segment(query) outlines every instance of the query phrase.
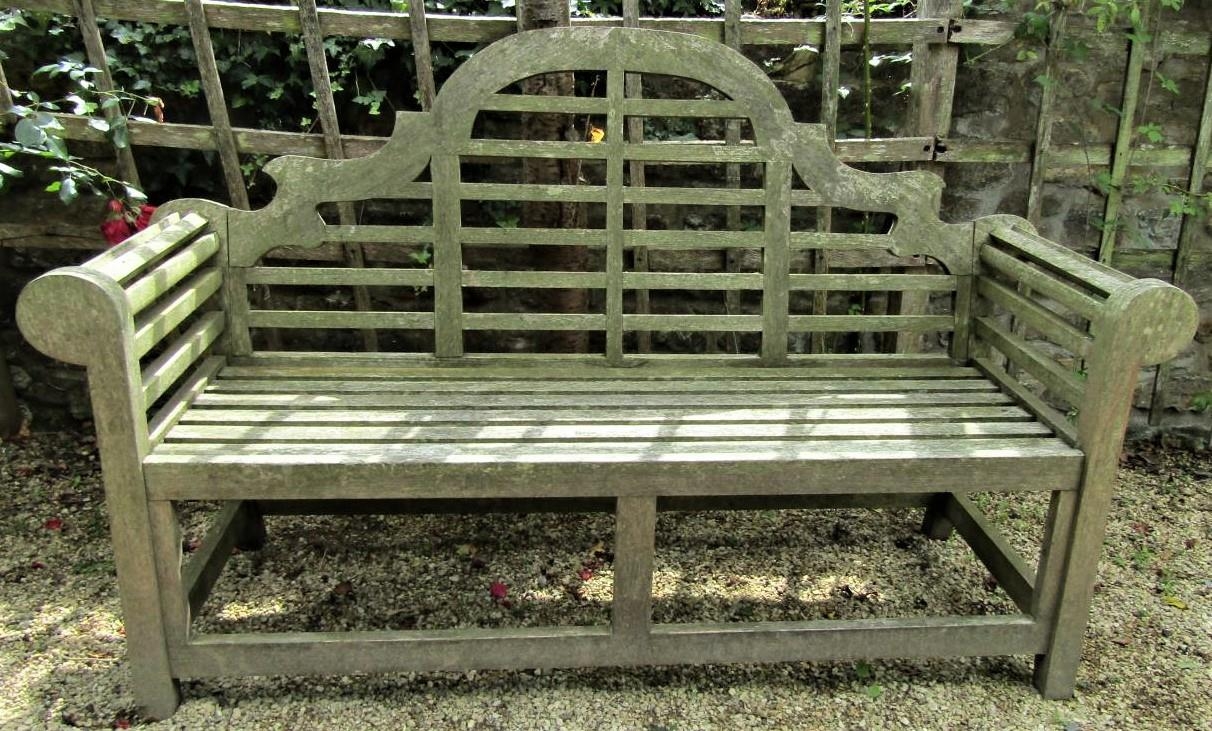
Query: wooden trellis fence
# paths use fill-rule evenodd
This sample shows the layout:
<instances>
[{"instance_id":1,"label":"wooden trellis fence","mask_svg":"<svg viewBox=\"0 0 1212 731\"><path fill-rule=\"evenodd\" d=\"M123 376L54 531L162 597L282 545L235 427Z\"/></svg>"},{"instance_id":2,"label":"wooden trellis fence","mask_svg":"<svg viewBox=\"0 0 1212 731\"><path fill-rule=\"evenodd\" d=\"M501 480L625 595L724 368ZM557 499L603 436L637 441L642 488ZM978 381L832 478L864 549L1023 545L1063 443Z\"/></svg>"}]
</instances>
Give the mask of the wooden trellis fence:
<instances>
[{"instance_id":1,"label":"wooden trellis fence","mask_svg":"<svg viewBox=\"0 0 1212 731\"><path fill-rule=\"evenodd\" d=\"M130 121L130 144L217 152L232 204L247 207L248 199L239 165L239 154L298 154L322 157L363 156L381 147L383 138L341 134L337 121L322 44L323 37L377 37L411 42L416 54L417 83L423 107L433 98L434 84L430 42L486 43L516 31L513 17L473 17L394 12L317 7L314 0L299 0L298 5L271 5L203 0L8 0L9 7L71 15L78 18L89 63L103 70L101 85L111 84L98 18L182 25L190 29L211 122L207 125ZM950 136L952 96L955 88L958 50L961 46L993 47L1013 39L1014 22L961 18L962 0L921 0L917 19L873 19L869 33L869 44L913 46L910 117L903 129L912 136L883 139L836 139L838 157L851 162L891 162L928 166L941 174L948 165L970 163L1021 163L1031 166L1027 217L1039 221L1045 182L1050 174L1090 166L1109 167L1112 190L1106 201L1106 220L1114 220L1123 201L1119 188L1132 166L1188 169L1190 193L1201 193L1212 144L1212 68L1208 75L1199 137L1190 145L1131 148L1141 76L1151 54L1209 55L1212 34L1167 29L1151 44L1132 40L1124 75L1124 110L1114 145L1054 145L1050 137L1055 114L1055 84L1044 89L1033 140L962 139ZM299 34L303 37L318 102L320 135L233 127L211 45L212 28ZM638 0L623 0L624 17L573 18L573 25L626 25L686 32L740 46L819 46L822 78L821 120L836 138L838 104L836 93L843 47L864 43L864 24L841 16L841 0L828 0L826 17L815 19L764 19L741 16L740 0L726 0L723 18L642 18ZM1195 221L1185 217L1177 249L1119 249L1111 228L1100 242L1099 258L1131 271L1169 272L1180 286L1208 259L1209 253L1194 246ZM59 248L98 248L103 244L91 229L51 224L27 225L0 221L0 246L53 246ZM87 117L59 115L67 139L105 141L104 135L89 126ZM118 151L119 172L128 180L139 180L130 150ZM351 266L360 266L366 254L359 245L346 245L339 255ZM0 114L11 103L0 67ZM1166 368L1161 369L1156 380L1156 393L1165 391ZM813 264L816 271L826 271L829 265L823 252ZM1058 53L1045 58L1046 72L1056 71ZM633 163L635 180L643 179L642 163ZM365 306L365 289L355 292L356 303ZM365 335L365 347L374 349L373 334ZM819 216L819 225L829 227L829 214Z\"/></svg>"}]
</instances>

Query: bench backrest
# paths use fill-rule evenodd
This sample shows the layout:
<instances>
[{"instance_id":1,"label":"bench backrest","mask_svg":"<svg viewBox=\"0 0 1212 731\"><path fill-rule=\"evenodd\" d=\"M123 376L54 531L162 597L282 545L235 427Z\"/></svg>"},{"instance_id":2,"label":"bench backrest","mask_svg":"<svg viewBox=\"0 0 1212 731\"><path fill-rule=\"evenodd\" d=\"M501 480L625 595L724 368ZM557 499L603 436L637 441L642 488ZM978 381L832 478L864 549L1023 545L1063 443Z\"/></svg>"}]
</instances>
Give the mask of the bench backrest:
<instances>
[{"instance_id":1,"label":"bench backrest","mask_svg":"<svg viewBox=\"0 0 1212 731\"><path fill-rule=\"evenodd\" d=\"M856 311L828 314L810 314L814 292L953 292L963 288L973 267L973 225L943 225L937 217L942 180L926 172L875 174L855 170L837 160L820 125L796 123L777 88L755 64L725 46L690 35L623 28L565 28L516 34L479 51L448 79L429 112L400 114L391 140L375 155L343 161L285 157L267 166L279 189L268 207L251 213L222 208L222 232L233 277L226 290L235 350L248 350L247 329L305 327L429 331L438 357L462 356L469 331L592 331L612 363L635 351L631 333L644 331L760 333L760 354L767 363L781 363L805 332L947 332L954 328L956 305L940 314L877 315ZM314 311L249 305L251 285L421 287L433 292L390 311ZM420 266L356 269L272 266L265 254L282 246L311 248L325 246L432 247L432 262L417 256ZM488 312L464 295L473 289L596 289L590 313ZM591 271L487 270L483 248L566 245L592 248ZM486 223L468 212L476 202L507 206L516 201L583 205L581 228L524 228ZM719 315L638 312L637 296L662 290L741 291L739 310ZM794 223L799 208L819 205L885 213L896 221L888 233L836 233ZM482 173L493 164L523 166L538 160L577 160L583 168L579 184L528 185ZM747 251L750 265L716 272L658 271L662 252ZM687 230L683 224L650 231L650 215L674 204L745 211L711 230ZM713 120L714 128L740 130L715 141L638 139L642 121ZM356 223L350 204L384 199L424 201L429 219L370 225ZM578 133L573 139L507 139L510 115L571 115ZM554 72L575 72L583 88L580 97L516 94L518 81ZM625 93L629 74L680 78L665 87L686 90L679 98L643 98ZM946 273L916 274L853 271L857 264L886 267L910 261L904 257L928 257ZM676 164L697 177L693 185L662 185L653 173L643 186L641 164L653 172ZM820 250L835 257L828 271L811 256ZM601 140L584 139L589 127ZM859 262L854 253L873 255Z\"/></svg>"}]
</instances>

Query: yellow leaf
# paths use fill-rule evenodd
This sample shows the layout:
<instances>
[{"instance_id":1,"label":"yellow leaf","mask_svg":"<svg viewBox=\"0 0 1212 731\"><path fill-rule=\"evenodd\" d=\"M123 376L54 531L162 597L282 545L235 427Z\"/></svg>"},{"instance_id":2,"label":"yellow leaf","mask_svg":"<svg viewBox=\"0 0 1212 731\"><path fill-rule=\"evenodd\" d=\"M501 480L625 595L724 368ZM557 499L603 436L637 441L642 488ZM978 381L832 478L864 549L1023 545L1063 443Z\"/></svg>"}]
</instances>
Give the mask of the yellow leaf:
<instances>
[{"instance_id":1,"label":"yellow leaf","mask_svg":"<svg viewBox=\"0 0 1212 731\"><path fill-rule=\"evenodd\" d=\"M602 129L595 126L590 126L588 132L589 141L592 143L599 143L603 141L605 136L605 131Z\"/></svg>"},{"instance_id":2,"label":"yellow leaf","mask_svg":"<svg viewBox=\"0 0 1212 731\"><path fill-rule=\"evenodd\" d=\"M1189 609L1189 606L1181 599L1175 596L1163 596L1163 602L1168 605L1184 611Z\"/></svg>"}]
</instances>

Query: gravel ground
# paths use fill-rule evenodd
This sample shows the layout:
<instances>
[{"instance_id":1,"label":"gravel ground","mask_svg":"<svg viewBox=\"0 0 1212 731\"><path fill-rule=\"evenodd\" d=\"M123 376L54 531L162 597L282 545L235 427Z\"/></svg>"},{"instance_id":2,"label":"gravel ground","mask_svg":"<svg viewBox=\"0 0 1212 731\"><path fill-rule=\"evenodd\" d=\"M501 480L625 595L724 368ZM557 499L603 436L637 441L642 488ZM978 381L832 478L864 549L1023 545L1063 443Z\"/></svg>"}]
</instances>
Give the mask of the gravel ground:
<instances>
[{"instance_id":1,"label":"gravel ground","mask_svg":"<svg viewBox=\"0 0 1212 731\"><path fill-rule=\"evenodd\" d=\"M1212 456L1145 450L1127 459L1120 480L1074 701L1042 702L1030 686L1030 658L501 672L404 674L354 677L237 679L185 683L186 701L170 721L149 725L133 711L94 444L80 434L46 434L0 445L0 728L301 728L640 729L647 731L711 728L1212 729ZM233 556L198 626L221 631L606 624L609 618L613 529L608 515L272 518L267 549ZM917 511L786 511L661 515L653 608L657 621L797 619L1009 612L1012 605L959 540L929 542L916 533ZM987 496L979 502L1021 550L1033 556L1047 502L1038 497ZM211 505L185 512L187 551L201 535Z\"/></svg>"}]
</instances>

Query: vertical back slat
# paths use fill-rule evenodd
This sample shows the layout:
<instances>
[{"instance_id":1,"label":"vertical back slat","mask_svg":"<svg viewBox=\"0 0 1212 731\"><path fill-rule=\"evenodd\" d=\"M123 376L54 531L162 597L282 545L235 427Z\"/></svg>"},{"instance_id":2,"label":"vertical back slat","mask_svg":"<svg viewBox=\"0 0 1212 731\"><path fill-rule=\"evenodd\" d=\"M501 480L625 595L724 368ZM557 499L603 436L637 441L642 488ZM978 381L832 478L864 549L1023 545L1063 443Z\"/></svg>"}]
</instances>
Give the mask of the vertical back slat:
<instances>
[{"instance_id":1,"label":"vertical back slat","mask_svg":"<svg viewBox=\"0 0 1212 731\"><path fill-rule=\"evenodd\" d=\"M106 53L92 0L73 0L74 12L78 18L89 64L99 70L95 81L98 91L104 93L113 91L115 87L109 68ZM119 172L123 179L135 187L142 188L131 146L128 144L124 147L115 147ZM122 113L116 105L103 109L103 115L112 127L118 126Z\"/></svg>"},{"instance_id":2,"label":"vertical back slat","mask_svg":"<svg viewBox=\"0 0 1212 731\"><path fill-rule=\"evenodd\" d=\"M606 234L607 238L605 270L606 274L606 354L608 362L614 365L621 364L623 352L622 343L623 304L622 297L624 240L623 193L623 138L624 74L622 64L614 61L607 70L607 91L608 107L605 143L608 147L607 174Z\"/></svg>"},{"instance_id":3,"label":"vertical back slat","mask_svg":"<svg viewBox=\"0 0 1212 731\"><path fill-rule=\"evenodd\" d=\"M909 125L911 133L935 141L948 135L950 130L959 48L951 44L933 44L920 41L913 44L912 53L910 114ZM924 19L936 19L940 27L949 27L952 19L960 17L963 11L963 0L921 0L917 14ZM905 315L919 315L926 311L929 300L928 292L903 292L892 296L890 311ZM896 333L894 337L894 351L900 353L920 351L921 335L917 333ZM915 165L915 169L931 171L945 178L946 168L942 163L928 162Z\"/></svg>"},{"instance_id":4,"label":"vertical back slat","mask_svg":"<svg viewBox=\"0 0 1212 731\"><path fill-rule=\"evenodd\" d=\"M625 27L639 27L639 0L623 0L623 18ZM630 187L644 187L646 183L645 162L633 159L629 164ZM626 74L624 93L627 98L642 98L642 74ZM636 230L647 230L647 211L645 203L634 203L632 207L631 229ZM627 121L628 142L639 144L643 142L643 118L634 117ZM650 313L650 294L648 289L638 289L634 291L636 313L642 315ZM633 270L639 272L648 272L648 251L646 247L634 247L633 252ZM647 353L651 351L651 332L646 330L637 332L637 353Z\"/></svg>"},{"instance_id":5,"label":"vertical back slat","mask_svg":"<svg viewBox=\"0 0 1212 731\"><path fill-rule=\"evenodd\" d=\"M315 93L318 116L323 134L327 156L331 159L341 159L345 157L327 63L315 0L298 0L300 16L300 25ZM343 241L341 245L346 265L355 268L365 268L364 252L360 244ZM352 202L339 202L337 215L342 226L352 226L358 221ZM367 311L371 309L368 289L356 284L353 288L355 305L359 311ZM362 330L363 347L370 352L378 351L377 333L371 329Z\"/></svg>"},{"instance_id":6,"label":"vertical back slat","mask_svg":"<svg viewBox=\"0 0 1212 731\"><path fill-rule=\"evenodd\" d=\"M457 357L463 355L462 312L462 258L460 234L461 228L460 170L458 156L437 150L431 161L433 189L434 254L433 258L434 278L435 355L440 358Z\"/></svg>"},{"instance_id":7,"label":"vertical back slat","mask_svg":"<svg viewBox=\"0 0 1212 731\"><path fill-rule=\"evenodd\" d=\"M741 0L725 0L724 36L726 45L738 51L741 49ZM725 134L725 143L731 145L739 145L741 135L741 121L736 119L730 119L726 121ZM725 293L725 308L728 315L741 314L741 292L737 290L730 290ZM730 248L725 251L725 264L727 272L740 272L742 250ZM728 163L725 168L726 176L726 185L730 188L739 188L741 181L741 171L739 163ZM735 206L727 208L726 220L727 230L741 230L741 209ZM715 350L715 337L708 337L708 351ZM732 332L733 350L739 352L736 334Z\"/></svg>"},{"instance_id":8,"label":"vertical back slat","mask_svg":"<svg viewBox=\"0 0 1212 731\"><path fill-rule=\"evenodd\" d=\"M822 63L821 122L824 126L830 146L834 147L837 134L838 98L838 89L840 85L841 29L841 0L827 0L826 7L825 39ZM828 254L826 249L818 249L813 252L813 272L817 274L827 274L829 270ZM817 212L817 230L822 233L830 233L832 229L832 208L820 207ZM813 293L812 315L827 315L828 291L818 290ZM814 331L811 335L810 349L813 354L825 352L826 334Z\"/></svg>"},{"instance_id":9,"label":"vertical back slat","mask_svg":"<svg viewBox=\"0 0 1212 731\"><path fill-rule=\"evenodd\" d=\"M767 163L765 171L765 247L763 251L763 321L761 358L766 365L776 365L785 361L788 347L788 313L790 279L789 266L790 212L792 167L790 161L777 160Z\"/></svg>"}]
</instances>

